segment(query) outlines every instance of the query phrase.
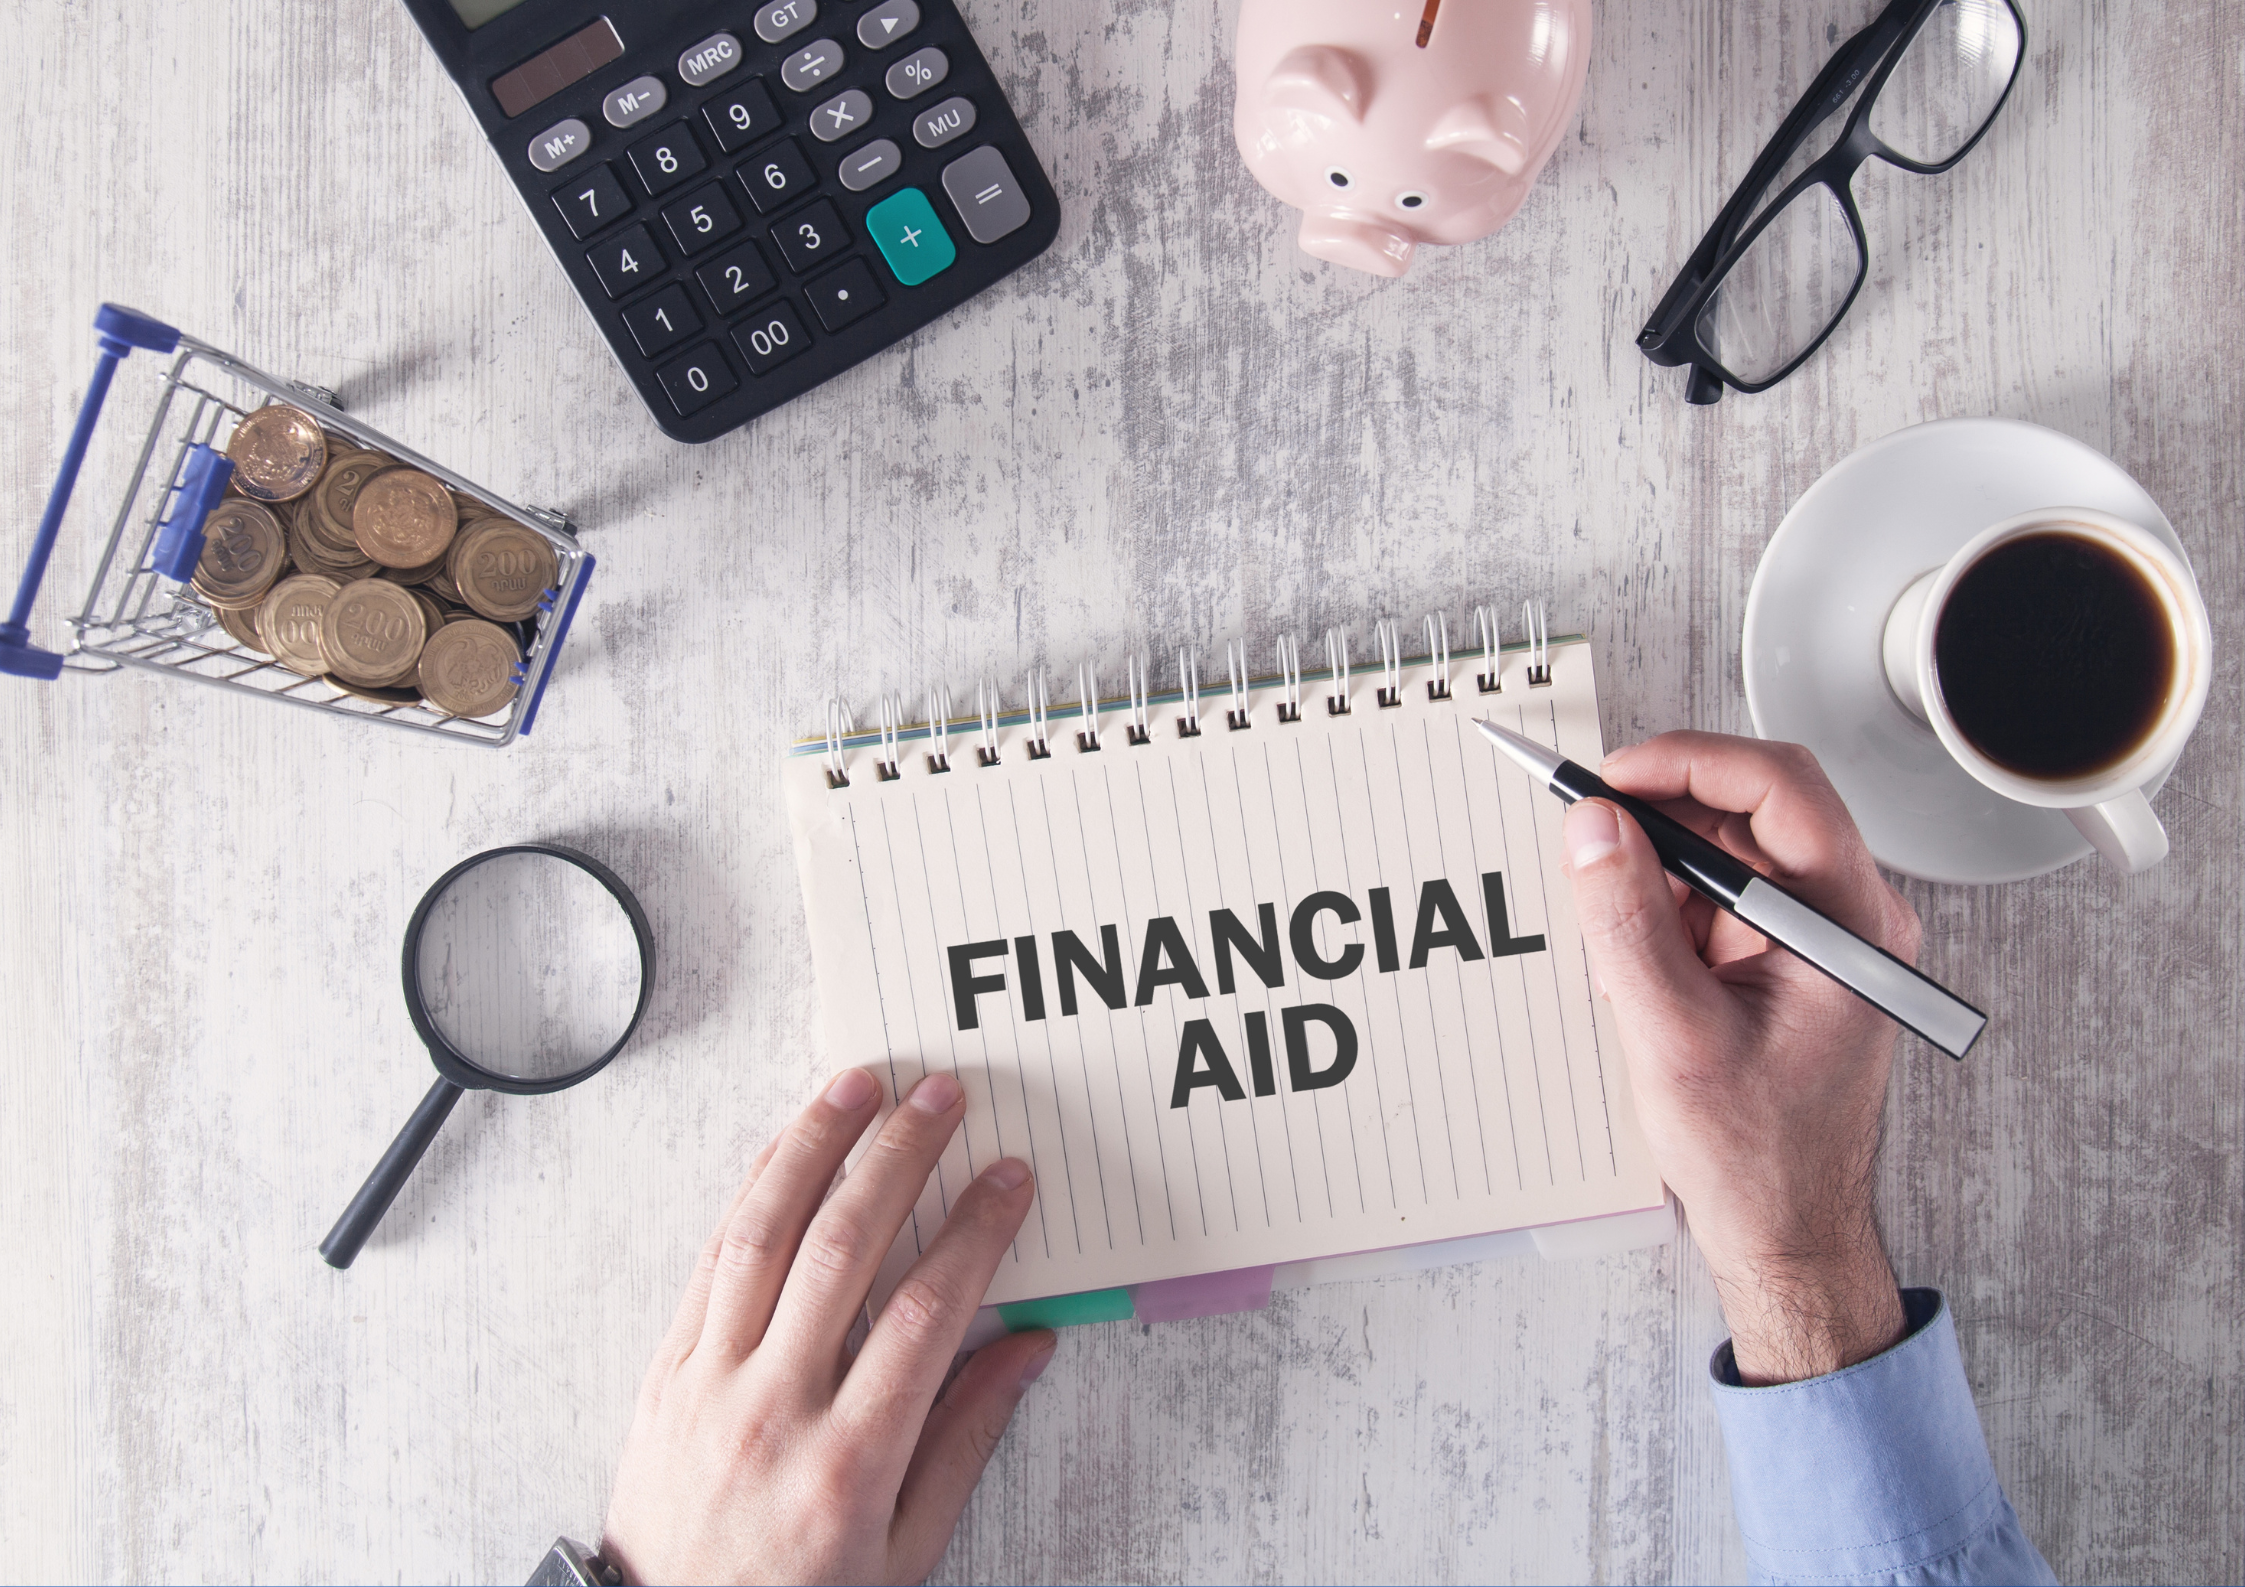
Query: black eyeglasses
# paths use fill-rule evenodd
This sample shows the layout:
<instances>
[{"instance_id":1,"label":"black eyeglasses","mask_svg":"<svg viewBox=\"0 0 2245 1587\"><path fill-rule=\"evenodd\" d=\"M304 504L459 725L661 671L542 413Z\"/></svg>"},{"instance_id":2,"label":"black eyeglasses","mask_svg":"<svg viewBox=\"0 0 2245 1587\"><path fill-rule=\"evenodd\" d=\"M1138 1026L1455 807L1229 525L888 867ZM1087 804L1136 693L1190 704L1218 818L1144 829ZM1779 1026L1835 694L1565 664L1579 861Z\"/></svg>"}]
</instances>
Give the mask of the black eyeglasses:
<instances>
[{"instance_id":1,"label":"black eyeglasses","mask_svg":"<svg viewBox=\"0 0 2245 1587\"><path fill-rule=\"evenodd\" d=\"M1647 358L1664 367L1690 366L1687 400L1698 405L1717 402L1725 383L1747 394L1763 391L1785 379L1822 345L1851 307L1869 270L1868 242L1851 188L1854 173L1872 156L1921 175L1945 172L1972 150L1998 114L2017 76L2027 32L2015 0L1895 0L1828 63L1758 158L1665 295L1637 341ZM1824 123L1843 108L1869 79L1838 140L1764 205L1763 196Z\"/></svg>"}]
</instances>

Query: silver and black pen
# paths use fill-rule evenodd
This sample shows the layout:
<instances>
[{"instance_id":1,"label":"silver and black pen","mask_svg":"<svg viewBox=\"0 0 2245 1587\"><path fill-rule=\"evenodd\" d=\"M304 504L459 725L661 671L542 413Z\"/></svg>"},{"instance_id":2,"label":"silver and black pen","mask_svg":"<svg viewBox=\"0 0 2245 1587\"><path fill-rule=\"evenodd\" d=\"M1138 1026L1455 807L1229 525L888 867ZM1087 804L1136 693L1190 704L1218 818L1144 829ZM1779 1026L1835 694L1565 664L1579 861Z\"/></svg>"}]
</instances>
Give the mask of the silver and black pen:
<instances>
[{"instance_id":1,"label":"silver and black pen","mask_svg":"<svg viewBox=\"0 0 2245 1587\"><path fill-rule=\"evenodd\" d=\"M1545 746L1483 720L1476 725L1495 745L1568 804L1590 797L1610 801L1633 815L1669 872L1777 944L1785 948L1952 1057L1961 1060L1987 1026L1988 1017L1906 963L1861 938L1643 800L1613 789L1596 775Z\"/></svg>"}]
</instances>

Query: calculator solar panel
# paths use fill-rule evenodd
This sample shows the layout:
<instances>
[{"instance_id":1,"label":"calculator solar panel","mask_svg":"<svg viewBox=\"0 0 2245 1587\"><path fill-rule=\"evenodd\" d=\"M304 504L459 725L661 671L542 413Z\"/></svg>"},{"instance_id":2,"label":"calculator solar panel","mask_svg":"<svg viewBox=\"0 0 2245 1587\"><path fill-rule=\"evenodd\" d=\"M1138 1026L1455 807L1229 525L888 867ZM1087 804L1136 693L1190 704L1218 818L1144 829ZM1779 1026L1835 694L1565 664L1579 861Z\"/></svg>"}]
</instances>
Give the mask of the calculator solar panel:
<instances>
[{"instance_id":1,"label":"calculator solar panel","mask_svg":"<svg viewBox=\"0 0 2245 1587\"><path fill-rule=\"evenodd\" d=\"M666 435L701 442L732 430L910 335L1043 252L1058 232L1058 201L1012 110L952 0L767 0L755 6L688 0L404 0L470 105L572 282Z\"/></svg>"}]
</instances>

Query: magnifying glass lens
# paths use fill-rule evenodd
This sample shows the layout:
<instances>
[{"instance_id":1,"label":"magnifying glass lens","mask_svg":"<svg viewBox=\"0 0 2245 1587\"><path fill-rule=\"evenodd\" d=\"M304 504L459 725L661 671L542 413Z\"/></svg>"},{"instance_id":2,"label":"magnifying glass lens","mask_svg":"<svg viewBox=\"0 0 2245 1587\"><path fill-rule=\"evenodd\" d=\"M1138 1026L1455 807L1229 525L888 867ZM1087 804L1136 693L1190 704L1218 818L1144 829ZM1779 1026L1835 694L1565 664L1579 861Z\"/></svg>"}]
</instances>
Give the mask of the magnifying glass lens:
<instances>
[{"instance_id":1,"label":"magnifying glass lens","mask_svg":"<svg viewBox=\"0 0 2245 1587\"><path fill-rule=\"evenodd\" d=\"M639 1005L644 964L633 922L617 897L586 869L556 855L533 851L503 853L460 874L429 907L423 925L415 969L419 997L438 1033L460 1056L491 1075L526 1083L553 1082L596 1065L620 1043L633 1024Z\"/></svg>"}]
</instances>

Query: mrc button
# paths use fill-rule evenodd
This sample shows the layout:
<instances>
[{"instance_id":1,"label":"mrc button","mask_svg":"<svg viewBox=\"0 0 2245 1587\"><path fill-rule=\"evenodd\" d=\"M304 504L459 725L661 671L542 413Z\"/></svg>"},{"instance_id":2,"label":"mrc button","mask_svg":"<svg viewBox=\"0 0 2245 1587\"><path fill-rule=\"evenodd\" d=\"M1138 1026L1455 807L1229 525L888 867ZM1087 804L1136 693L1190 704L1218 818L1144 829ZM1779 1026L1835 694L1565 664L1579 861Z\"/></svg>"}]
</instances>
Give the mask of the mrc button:
<instances>
[{"instance_id":1,"label":"mrc button","mask_svg":"<svg viewBox=\"0 0 2245 1587\"><path fill-rule=\"evenodd\" d=\"M680 76L689 86L701 87L730 71L742 61L742 47L735 36L726 31L711 36L680 55L677 68Z\"/></svg>"},{"instance_id":2,"label":"mrc button","mask_svg":"<svg viewBox=\"0 0 2245 1587\"><path fill-rule=\"evenodd\" d=\"M591 145L591 131L582 120L571 118L555 124L531 140L528 149L529 162L539 171L549 173L557 171L587 151Z\"/></svg>"}]
</instances>

